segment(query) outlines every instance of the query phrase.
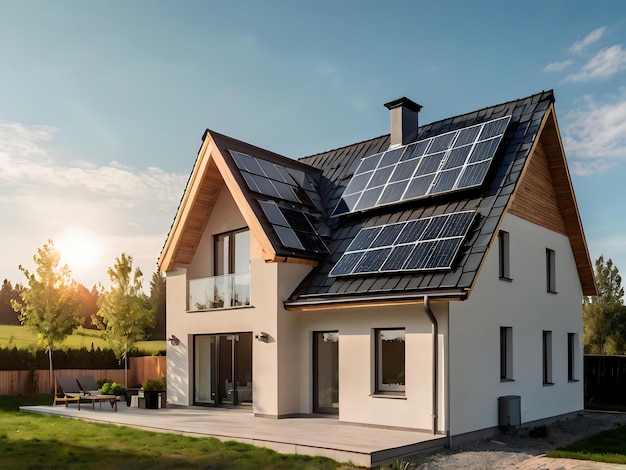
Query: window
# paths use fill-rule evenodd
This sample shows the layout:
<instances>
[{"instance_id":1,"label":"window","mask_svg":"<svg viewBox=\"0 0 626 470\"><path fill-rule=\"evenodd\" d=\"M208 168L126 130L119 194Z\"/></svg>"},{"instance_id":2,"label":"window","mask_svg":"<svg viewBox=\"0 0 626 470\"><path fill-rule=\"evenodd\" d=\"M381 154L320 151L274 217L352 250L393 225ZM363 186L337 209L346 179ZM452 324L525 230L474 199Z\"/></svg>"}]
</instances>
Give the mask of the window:
<instances>
[{"instance_id":1,"label":"window","mask_svg":"<svg viewBox=\"0 0 626 470\"><path fill-rule=\"evenodd\" d=\"M568 351L568 381L577 381L575 368L576 364L577 346L577 337L576 333L568 333L568 339L567 343Z\"/></svg>"},{"instance_id":2,"label":"window","mask_svg":"<svg viewBox=\"0 0 626 470\"><path fill-rule=\"evenodd\" d=\"M501 381L513 381L512 341L512 327L500 327L500 377Z\"/></svg>"},{"instance_id":3,"label":"window","mask_svg":"<svg viewBox=\"0 0 626 470\"><path fill-rule=\"evenodd\" d=\"M384 329L376 330L376 392L405 392L405 330L397 328L395 329Z\"/></svg>"},{"instance_id":4,"label":"window","mask_svg":"<svg viewBox=\"0 0 626 470\"><path fill-rule=\"evenodd\" d=\"M547 292L552 293L556 293L556 280L555 257L555 251L550 249L546 249L546 272L547 288Z\"/></svg>"},{"instance_id":5,"label":"window","mask_svg":"<svg viewBox=\"0 0 626 470\"><path fill-rule=\"evenodd\" d=\"M250 245L250 233L248 229L236 231L221 234L215 236L215 258L214 275L217 276L228 274L249 272L249 265L250 255L249 251Z\"/></svg>"},{"instance_id":6,"label":"window","mask_svg":"<svg viewBox=\"0 0 626 470\"><path fill-rule=\"evenodd\" d=\"M504 231L500 231L498 235L499 255L499 275L500 279L507 280L511 280L510 273L510 264L509 233Z\"/></svg>"},{"instance_id":7,"label":"window","mask_svg":"<svg viewBox=\"0 0 626 470\"><path fill-rule=\"evenodd\" d=\"M553 385L552 378L552 332L544 330L542 333L542 346L543 368L543 385Z\"/></svg>"}]
</instances>

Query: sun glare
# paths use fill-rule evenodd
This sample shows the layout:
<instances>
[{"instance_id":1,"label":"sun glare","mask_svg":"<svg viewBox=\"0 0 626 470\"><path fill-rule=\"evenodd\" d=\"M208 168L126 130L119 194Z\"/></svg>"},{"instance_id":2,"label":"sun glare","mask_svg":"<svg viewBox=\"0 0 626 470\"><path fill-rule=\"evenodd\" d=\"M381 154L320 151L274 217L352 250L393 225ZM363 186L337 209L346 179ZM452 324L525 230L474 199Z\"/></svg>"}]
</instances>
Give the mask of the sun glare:
<instances>
[{"instance_id":1,"label":"sun glare","mask_svg":"<svg viewBox=\"0 0 626 470\"><path fill-rule=\"evenodd\" d=\"M69 229L58 238L55 242L55 246L60 253L61 257L61 264L67 264L72 272L80 271L84 271L96 265L100 256L100 248L94 235L88 230L81 227Z\"/></svg>"}]
</instances>

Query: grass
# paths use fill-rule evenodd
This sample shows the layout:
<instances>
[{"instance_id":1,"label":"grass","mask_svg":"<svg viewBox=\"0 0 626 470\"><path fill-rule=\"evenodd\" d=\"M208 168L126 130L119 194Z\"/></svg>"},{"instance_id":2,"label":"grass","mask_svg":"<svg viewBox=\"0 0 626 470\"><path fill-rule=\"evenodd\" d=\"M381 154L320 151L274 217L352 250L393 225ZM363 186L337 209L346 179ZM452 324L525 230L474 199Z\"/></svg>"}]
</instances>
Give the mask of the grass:
<instances>
[{"instance_id":1,"label":"grass","mask_svg":"<svg viewBox=\"0 0 626 470\"><path fill-rule=\"evenodd\" d=\"M52 395L31 397L0 397L0 468L5 469L40 469L45 468L84 469L160 469L164 468L199 469L329 469L353 468L338 463L328 458L279 454L270 450L232 441L222 442L213 438L201 438L145 431L122 426L95 423L68 418L27 413L17 410L20 405L51 404Z\"/></svg>"},{"instance_id":2,"label":"grass","mask_svg":"<svg viewBox=\"0 0 626 470\"><path fill-rule=\"evenodd\" d=\"M548 452L546 455L553 458L566 458L584 460L590 460L600 462L609 463L626 464L626 425L614 430L606 431L576 442L563 448Z\"/></svg>"},{"instance_id":3,"label":"grass","mask_svg":"<svg viewBox=\"0 0 626 470\"><path fill-rule=\"evenodd\" d=\"M0 348L3 347L25 349L37 344L37 335L26 327L18 325L0 325ZM59 345L60 348L77 349L84 347L88 349L94 348L109 349L107 341L102 338L102 331L99 330L87 329L80 327L72 335L68 336L64 342ZM158 352L166 349L165 341L143 341L136 344L137 349L143 352L147 355L152 355Z\"/></svg>"}]
</instances>

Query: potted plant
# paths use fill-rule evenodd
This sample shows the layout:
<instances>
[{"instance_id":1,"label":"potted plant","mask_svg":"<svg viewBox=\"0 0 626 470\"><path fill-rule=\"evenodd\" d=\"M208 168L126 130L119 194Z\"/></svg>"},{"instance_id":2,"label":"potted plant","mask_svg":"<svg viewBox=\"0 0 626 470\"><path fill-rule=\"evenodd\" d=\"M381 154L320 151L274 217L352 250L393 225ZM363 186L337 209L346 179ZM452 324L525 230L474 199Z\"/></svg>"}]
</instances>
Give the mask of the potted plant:
<instances>
[{"instance_id":1,"label":"potted plant","mask_svg":"<svg viewBox=\"0 0 626 470\"><path fill-rule=\"evenodd\" d=\"M127 389L123 384L115 383L117 382L108 381L103 384L99 390L100 394L107 395L114 395L118 397L126 395Z\"/></svg>"},{"instance_id":2,"label":"potted plant","mask_svg":"<svg viewBox=\"0 0 626 470\"><path fill-rule=\"evenodd\" d=\"M164 377L159 379L147 379L142 385L143 395L144 393L145 407L148 409L166 408L166 378Z\"/></svg>"}]
</instances>

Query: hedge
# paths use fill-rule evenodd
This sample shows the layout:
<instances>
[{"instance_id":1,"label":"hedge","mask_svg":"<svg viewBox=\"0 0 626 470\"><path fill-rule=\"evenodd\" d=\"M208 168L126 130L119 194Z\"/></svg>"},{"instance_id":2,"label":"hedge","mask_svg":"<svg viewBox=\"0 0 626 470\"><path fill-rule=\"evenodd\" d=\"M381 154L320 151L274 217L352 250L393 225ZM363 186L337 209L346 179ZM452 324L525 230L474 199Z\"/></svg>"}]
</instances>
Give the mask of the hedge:
<instances>
[{"instance_id":1,"label":"hedge","mask_svg":"<svg viewBox=\"0 0 626 470\"><path fill-rule=\"evenodd\" d=\"M119 362L112 350L108 349L102 350L100 348L89 350L84 347L79 349L56 350L53 354L53 367L56 369L116 369L124 367L123 361ZM47 351L43 350L32 350L12 348L0 348L0 369L5 370L35 370L40 369L44 370L49 368L49 361Z\"/></svg>"}]
</instances>

